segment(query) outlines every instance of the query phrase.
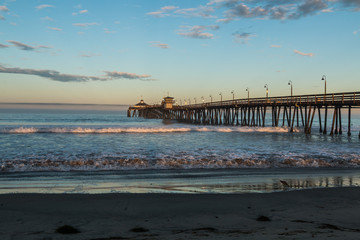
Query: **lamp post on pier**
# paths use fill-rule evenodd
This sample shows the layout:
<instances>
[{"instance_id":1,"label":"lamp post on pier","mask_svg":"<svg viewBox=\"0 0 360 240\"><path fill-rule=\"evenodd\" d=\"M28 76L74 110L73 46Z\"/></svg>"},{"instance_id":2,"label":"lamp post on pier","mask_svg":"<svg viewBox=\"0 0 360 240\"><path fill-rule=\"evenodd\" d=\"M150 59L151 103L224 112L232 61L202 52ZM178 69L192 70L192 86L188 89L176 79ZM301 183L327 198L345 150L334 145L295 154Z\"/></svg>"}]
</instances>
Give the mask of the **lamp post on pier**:
<instances>
[{"instance_id":1,"label":"lamp post on pier","mask_svg":"<svg viewBox=\"0 0 360 240\"><path fill-rule=\"evenodd\" d=\"M291 88L291 102L293 98L293 84L291 80L289 80L288 84Z\"/></svg>"},{"instance_id":2,"label":"lamp post on pier","mask_svg":"<svg viewBox=\"0 0 360 240\"><path fill-rule=\"evenodd\" d=\"M220 91L219 95L221 96L221 106L222 104L222 93Z\"/></svg>"},{"instance_id":3,"label":"lamp post on pier","mask_svg":"<svg viewBox=\"0 0 360 240\"><path fill-rule=\"evenodd\" d=\"M268 97L268 84L265 84L264 87L266 90L266 100Z\"/></svg>"},{"instance_id":4,"label":"lamp post on pier","mask_svg":"<svg viewBox=\"0 0 360 240\"><path fill-rule=\"evenodd\" d=\"M325 104L326 92L326 75L323 75L321 80L325 81L324 82L324 99L323 100Z\"/></svg>"},{"instance_id":5,"label":"lamp post on pier","mask_svg":"<svg viewBox=\"0 0 360 240\"><path fill-rule=\"evenodd\" d=\"M203 95L201 98L202 100L203 105L204 104L204 100L205 102Z\"/></svg>"},{"instance_id":6,"label":"lamp post on pier","mask_svg":"<svg viewBox=\"0 0 360 240\"><path fill-rule=\"evenodd\" d=\"M234 102L234 90L232 90L231 93L233 96L233 104Z\"/></svg>"},{"instance_id":7,"label":"lamp post on pier","mask_svg":"<svg viewBox=\"0 0 360 240\"><path fill-rule=\"evenodd\" d=\"M291 80L289 80L288 84L291 88L291 99L293 95L293 84Z\"/></svg>"},{"instance_id":8,"label":"lamp post on pier","mask_svg":"<svg viewBox=\"0 0 360 240\"><path fill-rule=\"evenodd\" d=\"M210 94L209 96L211 100L211 104L212 102L212 95Z\"/></svg>"},{"instance_id":9,"label":"lamp post on pier","mask_svg":"<svg viewBox=\"0 0 360 240\"><path fill-rule=\"evenodd\" d=\"M250 93L249 88L246 88L246 90L248 94L248 105L250 103L249 96L249 91Z\"/></svg>"}]
</instances>

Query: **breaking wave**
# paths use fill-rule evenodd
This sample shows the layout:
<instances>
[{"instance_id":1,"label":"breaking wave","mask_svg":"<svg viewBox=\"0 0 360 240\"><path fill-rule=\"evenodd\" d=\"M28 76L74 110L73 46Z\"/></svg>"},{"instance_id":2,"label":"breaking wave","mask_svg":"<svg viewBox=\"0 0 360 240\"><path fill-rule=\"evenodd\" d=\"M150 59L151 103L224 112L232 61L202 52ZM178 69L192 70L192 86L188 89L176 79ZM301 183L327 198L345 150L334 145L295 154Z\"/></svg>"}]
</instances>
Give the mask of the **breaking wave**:
<instances>
[{"instance_id":1,"label":"breaking wave","mask_svg":"<svg viewBox=\"0 0 360 240\"><path fill-rule=\"evenodd\" d=\"M7 160L0 162L0 171L7 172L47 171L93 171L116 170L163 169L203 169L236 168L305 168L309 167L314 168L322 168L326 167L331 168L337 167L338 168L360 168L360 155L350 158L346 157L333 159L329 158L325 159L307 158L294 158L286 157L282 159L271 159L237 158L231 159L197 158L180 158L176 159L172 158L146 159L138 158L121 158L111 157L95 159L52 160L48 159Z\"/></svg>"},{"instance_id":2,"label":"breaking wave","mask_svg":"<svg viewBox=\"0 0 360 240\"><path fill-rule=\"evenodd\" d=\"M118 127L100 128L74 127L75 128L63 127L48 128L26 127L8 128L4 128L0 129L0 133L5 134L30 134L39 133L72 134L107 134L130 133L173 133L196 132L257 132L280 133L286 133L290 131L288 127L225 127L220 126L218 127L209 126L207 127L140 127L116 128ZM295 132L300 132L300 129L295 129Z\"/></svg>"}]
</instances>

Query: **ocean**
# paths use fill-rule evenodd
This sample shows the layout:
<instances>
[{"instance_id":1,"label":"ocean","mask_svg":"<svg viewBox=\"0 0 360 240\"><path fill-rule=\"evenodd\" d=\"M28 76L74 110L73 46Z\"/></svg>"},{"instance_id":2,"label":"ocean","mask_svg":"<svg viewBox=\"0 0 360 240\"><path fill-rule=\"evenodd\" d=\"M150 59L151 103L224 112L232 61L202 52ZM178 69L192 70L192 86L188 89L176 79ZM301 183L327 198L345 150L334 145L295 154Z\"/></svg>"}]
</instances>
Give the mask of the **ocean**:
<instances>
[{"instance_id":1,"label":"ocean","mask_svg":"<svg viewBox=\"0 0 360 240\"><path fill-rule=\"evenodd\" d=\"M21 192L74 193L146 192L211 193L267 192L315 187L360 186L360 115L354 111L352 118L352 135L347 137L347 126L343 126L343 135L330 136L319 133L318 124L315 118L312 134L304 134L301 126L291 133L287 127L253 127L193 125L158 119L128 118L125 111L39 110L1 109L0 117L0 193ZM267 126L271 126L271 119L267 116ZM347 123L345 114L342 122ZM289 187L279 181L286 181Z\"/></svg>"}]
</instances>

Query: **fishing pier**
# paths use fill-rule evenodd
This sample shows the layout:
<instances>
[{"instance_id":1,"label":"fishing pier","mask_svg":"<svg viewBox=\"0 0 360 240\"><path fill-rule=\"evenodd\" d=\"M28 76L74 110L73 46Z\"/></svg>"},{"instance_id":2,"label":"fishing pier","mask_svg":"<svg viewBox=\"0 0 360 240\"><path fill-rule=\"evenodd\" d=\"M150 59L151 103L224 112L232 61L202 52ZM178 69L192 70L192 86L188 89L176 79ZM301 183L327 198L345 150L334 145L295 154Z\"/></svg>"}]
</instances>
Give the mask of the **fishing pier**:
<instances>
[{"instance_id":1,"label":"fishing pier","mask_svg":"<svg viewBox=\"0 0 360 240\"><path fill-rule=\"evenodd\" d=\"M266 121L267 118L271 118L271 127L287 126L292 133L295 127L303 127L305 133L310 135L315 115L318 119L320 133L333 135L343 133L343 125L347 126L347 134L351 136L351 119L352 109L356 108L360 108L360 92L346 92L344 93L334 93L311 95L304 95L239 99L211 102L204 102L199 104L179 105L175 105L172 97L165 97L161 104L152 105L148 105L142 100L137 104L128 108L127 117L136 117L166 119L170 119L191 124L206 125L220 125L237 126L260 127L269 127L270 121ZM343 122L342 114L347 114L347 123Z\"/></svg>"}]
</instances>

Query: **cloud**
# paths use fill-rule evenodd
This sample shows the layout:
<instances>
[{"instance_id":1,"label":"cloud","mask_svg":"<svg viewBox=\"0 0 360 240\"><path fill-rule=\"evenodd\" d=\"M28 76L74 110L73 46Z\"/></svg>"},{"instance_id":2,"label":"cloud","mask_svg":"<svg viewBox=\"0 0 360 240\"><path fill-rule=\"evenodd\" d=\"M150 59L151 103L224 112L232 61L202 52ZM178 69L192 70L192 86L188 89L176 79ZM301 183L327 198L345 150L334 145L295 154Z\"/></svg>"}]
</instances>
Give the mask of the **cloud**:
<instances>
[{"instance_id":1,"label":"cloud","mask_svg":"<svg viewBox=\"0 0 360 240\"><path fill-rule=\"evenodd\" d=\"M194 26L184 26L183 29L178 32L178 36L179 35L190 38L201 39L212 39L214 35L210 33L204 32L207 29L215 30L219 29L219 26L215 25L205 26L196 25Z\"/></svg>"},{"instance_id":2,"label":"cloud","mask_svg":"<svg viewBox=\"0 0 360 240\"><path fill-rule=\"evenodd\" d=\"M81 10L78 12L73 12L72 15L75 16L79 14L83 14L88 13L88 10L84 9L85 10Z\"/></svg>"},{"instance_id":3,"label":"cloud","mask_svg":"<svg viewBox=\"0 0 360 240\"><path fill-rule=\"evenodd\" d=\"M150 79L151 77L151 75L145 75L147 74L140 75L132 73L123 72L119 72L115 71L111 72L105 71L106 74L106 78L107 76L108 80L113 79L126 79L148 81L152 81L155 79Z\"/></svg>"},{"instance_id":4,"label":"cloud","mask_svg":"<svg viewBox=\"0 0 360 240\"><path fill-rule=\"evenodd\" d=\"M349 7L355 7L355 9L353 10L359 11L360 9L360 1L358 0L340 0L338 1L344 5L344 6Z\"/></svg>"},{"instance_id":5,"label":"cloud","mask_svg":"<svg viewBox=\"0 0 360 240\"><path fill-rule=\"evenodd\" d=\"M165 6L163 7L159 10L152 12L147 13L147 15L150 15L156 17L161 17L170 16L170 14L168 14L178 8L180 7L174 6Z\"/></svg>"},{"instance_id":6,"label":"cloud","mask_svg":"<svg viewBox=\"0 0 360 240\"><path fill-rule=\"evenodd\" d=\"M0 44L0 48L9 48L9 46L8 45Z\"/></svg>"},{"instance_id":7,"label":"cloud","mask_svg":"<svg viewBox=\"0 0 360 240\"><path fill-rule=\"evenodd\" d=\"M272 45L269 47L274 48L281 48L281 45Z\"/></svg>"},{"instance_id":8,"label":"cloud","mask_svg":"<svg viewBox=\"0 0 360 240\"><path fill-rule=\"evenodd\" d=\"M322 0L307 0L306 2L298 6L296 12L291 14L288 18L293 19L298 19L298 18L310 15L312 15L327 8L329 6Z\"/></svg>"},{"instance_id":9,"label":"cloud","mask_svg":"<svg viewBox=\"0 0 360 240\"><path fill-rule=\"evenodd\" d=\"M238 0L212 0L208 2L207 5L211 5L218 4L227 5L234 4L240 1Z\"/></svg>"},{"instance_id":10,"label":"cloud","mask_svg":"<svg viewBox=\"0 0 360 240\"><path fill-rule=\"evenodd\" d=\"M207 27L213 30L217 30L220 29L220 26L216 25L211 25L207 26Z\"/></svg>"},{"instance_id":11,"label":"cloud","mask_svg":"<svg viewBox=\"0 0 360 240\"><path fill-rule=\"evenodd\" d=\"M6 41L12 44L16 47L20 49L20 50L29 51L33 51L37 49L44 48L53 48L49 46L39 45L41 46L31 46L17 41L11 40Z\"/></svg>"},{"instance_id":12,"label":"cloud","mask_svg":"<svg viewBox=\"0 0 360 240\"><path fill-rule=\"evenodd\" d=\"M28 51L32 51L36 49L36 47L33 47L29 45L27 45L23 43L11 40L7 41L12 44L16 47L17 47L22 50Z\"/></svg>"},{"instance_id":13,"label":"cloud","mask_svg":"<svg viewBox=\"0 0 360 240\"><path fill-rule=\"evenodd\" d=\"M39 10L46 8L52 8L56 6L45 4L40 5L35 7L38 11Z\"/></svg>"},{"instance_id":14,"label":"cloud","mask_svg":"<svg viewBox=\"0 0 360 240\"><path fill-rule=\"evenodd\" d=\"M133 73L119 72L113 71L115 72L109 72L105 71L106 75L100 77L96 76L75 75L71 74L63 74L57 71L51 70L26 69L18 68L8 68L0 65L0 73L23 74L28 75L32 75L42 77L51 80L61 82L78 82L101 81L105 81L119 79L139 80L144 81L154 81L154 79L151 79L151 75L138 75Z\"/></svg>"},{"instance_id":15,"label":"cloud","mask_svg":"<svg viewBox=\"0 0 360 240\"><path fill-rule=\"evenodd\" d=\"M61 31L63 30L59 28L49 27L47 28L55 31Z\"/></svg>"},{"instance_id":16,"label":"cloud","mask_svg":"<svg viewBox=\"0 0 360 240\"><path fill-rule=\"evenodd\" d=\"M219 19L215 21L218 23L227 23L233 20L234 19L227 18L223 18L225 19Z\"/></svg>"},{"instance_id":17,"label":"cloud","mask_svg":"<svg viewBox=\"0 0 360 240\"><path fill-rule=\"evenodd\" d=\"M6 6L2 5L1 7L0 5L0 12L8 12L9 10ZM4 16L0 15L0 20L6 20L6 18Z\"/></svg>"},{"instance_id":18,"label":"cloud","mask_svg":"<svg viewBox=\"0 0 360 240\"><path fill-rule=\"evenodd\" d=\"M360 0L296 0L298 1L290 0L275 0L271 1L263 0L210 0L207 5L213 6L216 9L224 9L223 14L224 16L218 19L217 22L225 23L242 18L256 18L263 19L286 20L290 19L294 20L300 18L317 14L330 12L338 10L340 5L354 9L360 9Z\"/></svg>"},{"instance_id":19,"label":"cloud","mask_svg":"<svg viewBox=\"0 0 360 240\"><path fill-rule=\"evenodd\" d=\"M180 15L188 17L197 17L210 18L214 18L216 17L211 15L215 10L214 8L208 5L205 6L201 5L195 8L189 8L179 9L179 7L175 6L165 6L160 9L156 11L147 13L149 15L156 17L165 17L173 15Z\"/></svg>"},{"instance_id":20,"label":"cloud","mask_svg":"<svg viewBox=\"0 0 360 240\"><path fill-rule=\"evenodd\" d=\"M193 8L186 8L182 9L174 6L166 6L156 11L147 14L156 17L178 16L210 18L218 18L216 22L227 23L242 18L270 19L283 21L286 20L295 20L301 18L318 14L346 10L360 11L360 0L278 0L208 0L207 4L198 6ZM213 16L214 12L218 11L219 9L223 9L223 16Z\"/></svg>"},{"instance_id":21,"label":"cloud","mask_svg":"<svg viewBox=\"0 0 360 240\"><path fill-rule=\"evenodd\" d=\"M75 26L82 27L87 27L91 26L100 25L98 23L94 22L90 23L74 23L71 25Z\"/></svg>"},{"instance_id":22,"label":"cloud","mask_svg":"<svg viewBox=\"0 0 360 240\"><path fill-rule=\"evenodd\" d=\"M42 18L41 19L41 20L46 21L54 21L51 17L47 16Z\"/></svg>"},{"instance_id":23,"label":"cloud","mask_svg":"<svg viewBox=\"0 0 360 240\"><path fill-rule=\"evenodd\" d=\"M233 34L234 38L235 36L235 41L238 42L242 44L246 44L251 38L256 36L255 34L247 33L248 32L238 33L239 32Z\"/></svg>"},{"instance_id":24,"label":"cloud","mask_svg":"<svg viewBox=\"0 0 360 240\"><path fill-rule=\"evenodd\" d=\"M177 6L164 6L166 7L162 7L161 10L164 11L170 11L174 10L178 8Z\"/></svg>"},{"instance_id":25,"label":"cloud","mask_svg":"<svg viewBox=\"0 0 360 240\"><path fill-rule=\"evenodd\" d=\"M204 6L200 5L199 7L195 8L180 9L175 11L174 13L183 15L189 17L196 17L211 18L215 18L215 16L211 15L215 10L213 7L208 6Z\"/></svg>"},{"instance_id":26,"label":"cloud","mask_svg":"<svg viewBox=\"0 0 360 240\"><path fill-rule=\"evenodd\" d=\"M83 53L78 56L82 57L89 58L97 56L101 56L101 54L91 53Z\"/></svg>"},{"instance_id":27,"label":"cloud","mask_svg":"<svg viewBox=\"0 0 360 240\"><path fill-rule=\"evenodd\" d=\"M0 73L7 73L18 74L33 75L45 78L56 81L65 82L87 82L93 80L104 80L101 78L97 77L83 76L79 75L63 74L53 70L43 70L31 69L11 68L7 68L1 65L0 66Z\"/></svg>"},{"instance_id":28,"label":"cloud","mask_svg":"<svg viewBox=\"0 0 360 240\"><path fill-rule=\"evenodd\" d=\"M312 57L316 54L312 53L306 53L296 50L294 50L294 53L299 54L297 55Z\"/></svg>"},{"instance_id":29,"label":"cloud","mask_svg":"<svg viewBox=\"0 0 360 240\"><path fill-rule=\"evenodd\" d=\"M329 8L328 9L324 9L320 12L326 13L329 13L334 12L333 8Z\"/></svg>"},{"instance_id":30,"label":"cloud","mask_svg":"<svg viewBox=\"0 0 360 240\"><path fill-rule=\"evenodd\" d=\"M158 41L154 41L156 42L150 42L153 47L161 48L162 49L166 49L170 48L168 44L162 43Z\"/></svg>"},{"instance_id":31,"label":"cloud","mask_svg":"<svg viewBox=\"0 0 360 240\"><path fill-rule=\"evenodd\" d=\"M269 11L269 15L270 19L279 20L285 20L287 16L287 9L283 7L279 6L281 7L272 7Z\"/></svg>"},{"instance_id":32,"label":"cloud","mask_svg":"<svg viewBox=\"0 0 360 240\"><path fill-rule=\"evenodd\" d=\"M104 33L108 34L112 34L117 32L116 31L112 31L107 28L104 28Z\"/></svg>"},{"instance_id":33,"label":"cloud","mask_svg":"<svg viewBox=\"0 0 360 240\"><path fill-rule=\"evenodd\" d=\"M257 7L252 8L242 3L240 3L233 6L233 7L226 11L225 16L226 16L225 21L229 21L234 19L238 17L244 18L248 18L261 17L265 16L268 14L268 10L260 6L255 6Z\"/></svg>"},{"instance_id":34,"label":"cloud","mask_svg":"<svg viewBox=\"0 0 360 240\"><path fill-rule=\"evenodd\" d=\"M0 11L4 12L8 12L10 10L5 6L0 6Z\"/></svg>"},{"instance_id":35,"label":"cloud","mask_svg":"<svg viewBox=\"0 0 360 240\"><path fill-rule=\"evenodd\" d=\"M74 7L74 8L79 9L83 8L82 7L82 6L83 5L79 4L75 6Z\"/></svg>"}]
</instances>

